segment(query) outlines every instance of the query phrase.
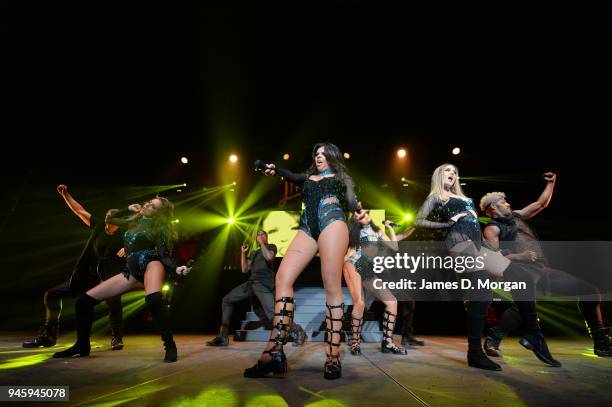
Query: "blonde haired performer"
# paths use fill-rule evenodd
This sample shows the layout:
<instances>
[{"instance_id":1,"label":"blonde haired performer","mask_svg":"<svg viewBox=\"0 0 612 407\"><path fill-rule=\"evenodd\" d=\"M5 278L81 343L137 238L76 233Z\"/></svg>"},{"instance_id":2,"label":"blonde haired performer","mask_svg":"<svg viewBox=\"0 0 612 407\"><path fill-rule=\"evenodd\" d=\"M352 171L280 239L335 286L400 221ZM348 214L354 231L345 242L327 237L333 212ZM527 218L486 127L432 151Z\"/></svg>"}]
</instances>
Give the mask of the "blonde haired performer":
<instances>
[{"instance_id":1,"label":"blonde haired performer","mask_svg":"<svg viewBox=\"0 0 612 407\"><path fill-rule=\"evenodd\" d=\"M484 269L471 270L465 276L474 281L474 286L478 286L476 281L488 279L487 274L513 281L525 282L528 289L521 293L517 289L511 292L524 321L526 333L524 346L533 351L540 360L552 366L562 365L552 357L539 327L533 297L534 284L528 271L503 256L500 252L492 250L482 245L482 235L477 215L472 200L463 193L459 180L459 172L456 166L449 164L444 164L436 168L432 176L431 191L425 202L420 209L414 226L433 229L447 229L446 244L451 254L456 256L463 255L478 256L484 259ZM489 370L502 370L500 366L489 359L483 351L481 339L488 305L492 298L492 290L485 288L469 290L467 308L468 350L467 358L469 366ZM426 220L432 213L436 213L442 218L442 222Z\"/></svg>"}]
</instances>

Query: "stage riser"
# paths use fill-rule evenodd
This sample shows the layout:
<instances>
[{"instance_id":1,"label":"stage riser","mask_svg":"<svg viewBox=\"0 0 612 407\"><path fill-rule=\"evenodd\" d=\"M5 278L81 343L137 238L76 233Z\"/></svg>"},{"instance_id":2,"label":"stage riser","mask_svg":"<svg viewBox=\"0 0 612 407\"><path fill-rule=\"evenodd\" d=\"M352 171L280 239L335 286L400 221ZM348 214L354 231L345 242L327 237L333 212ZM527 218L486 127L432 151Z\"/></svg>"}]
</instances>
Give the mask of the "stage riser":
<instances>
[{"instance_id":1,"label":"stage riser","mask_svg":"<svg viewBox=\"0 0 612 407\"><path fill-rule=\"evenodd\" d=\"M308 342L323 342L325 331L320 330L323 326L325 319L325 293L323 288L315 287L302 287L295 290L294 296L296 304L296 309L294 318L294 322L301 325L308 335ZM270 338L270 331L261 326L254 329L245 329L248 325L256 325L260 320L255 312L247 312L245 319L241 322L241 329L236 331L236 336L239 340L265 342ZM378 321L365 321L362 332L362 337L364 342L381 342L383 337ZM343 288L343 293L345 305L352 304L350 295L347 288Z\"/></svg>"}]
</instances>

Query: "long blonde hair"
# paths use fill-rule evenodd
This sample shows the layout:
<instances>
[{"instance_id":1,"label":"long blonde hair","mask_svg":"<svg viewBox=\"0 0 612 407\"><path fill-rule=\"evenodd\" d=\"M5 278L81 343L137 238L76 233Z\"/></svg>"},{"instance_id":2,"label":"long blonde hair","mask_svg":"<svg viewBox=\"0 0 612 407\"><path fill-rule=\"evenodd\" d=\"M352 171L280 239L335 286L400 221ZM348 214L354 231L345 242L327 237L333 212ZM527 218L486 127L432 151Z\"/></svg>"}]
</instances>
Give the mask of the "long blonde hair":
<instances>
[{"instance_id":1,"label":"long blonde hair","mask_svg":"<svg viewBox=\"0 0 612 407\"><path fill-rule=\"evenodd\" d=\"M450 191L454 194L462 197L466 197L461 188L459 180L459 172L457 167L453 164L445 163L436 168L433 173L431 183L431 188L430 195L434 195L441 199L444 202L448 200L449 196L447 192L444 187L444 171L446 167L451 166L454 168L457 173L456 181L450 189Z\"/></svg>"}]
</instances>

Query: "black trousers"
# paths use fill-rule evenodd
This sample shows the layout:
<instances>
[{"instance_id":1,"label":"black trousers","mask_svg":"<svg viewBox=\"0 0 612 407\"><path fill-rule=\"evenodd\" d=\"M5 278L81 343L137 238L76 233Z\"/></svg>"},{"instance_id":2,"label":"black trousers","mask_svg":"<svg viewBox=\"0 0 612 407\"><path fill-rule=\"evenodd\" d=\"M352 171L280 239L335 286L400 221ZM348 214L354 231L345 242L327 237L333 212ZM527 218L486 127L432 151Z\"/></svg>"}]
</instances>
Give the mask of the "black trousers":
<instances>
[{"instance_id":1,"label":"black trousers","mask_svg":"<svg viewBox=\"0 0 612 407\"><path fill-rule=\"evenodd\" d=\"M266 317L269 321L273 321L274 315L274 306L275 302L274 293L274 288L271 288L270 285L257 280L250 280L236 287L223 297L222 304L222 326L228 328L229 328L234 308L235 303L255 297L258 299L264 312Z\"/></svg>"},{"instance_id":2,"label":"black trousers","mask_svg":"<svg viewBox=\"0 0 612 407\"><path fill-rule=\"evenodd\" d=\"M540 277L539 277L536 285L536 289L541 292L565 296L577 296L578 300L578 307L591 331L595 330L603 325L601 309L600 293L596 286L592 284L563 271L550 268L544 268L536 271ZM495 335L501 338L507 336L513 331L520 327L522 321L515 307L508 307L501 315L494 329Z\"/></svg>"},{"instance_id":3,"label":"black trousers","mask_svg":"<svg viewBox=\"0 0 612 407\"><path fill-rule=\"evenodd\" d=\"M76 296L82 294L70 289L70 278L46 291L44 295L44 302L46 310L46 316L45 325L58 325L61 316L62 306L62 298L69 296ZM109 309L109 317L113 337L123 338L123 324L122 311L121 296L117 296L106 300L107 305Z\"/></svg>"}]
</instances>

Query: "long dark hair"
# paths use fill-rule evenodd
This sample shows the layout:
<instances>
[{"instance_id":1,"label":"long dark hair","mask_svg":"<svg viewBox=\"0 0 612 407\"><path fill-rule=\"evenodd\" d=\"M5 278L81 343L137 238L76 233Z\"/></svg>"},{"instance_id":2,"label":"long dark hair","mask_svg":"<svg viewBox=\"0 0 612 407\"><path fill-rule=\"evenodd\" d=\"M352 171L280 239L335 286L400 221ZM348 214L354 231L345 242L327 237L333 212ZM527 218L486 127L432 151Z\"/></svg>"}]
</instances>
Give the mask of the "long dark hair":
<instances>
[{"instance_id":1,"label":"long dark hair","mask_svg":"<svg viewBox=\"0 0 612 407\"><path fill-rule=\"evenodd\" d=\"M354 216L351 217L348 223L349 235L349 248L352 248L356 250L360 249L360 233L363 226L362 224L358 222ZM380 231L380 228L372 222L371 226L375 232Z\"/></svg>"},{"instance_id":2,"label":"long dark hair","mask_svg":"<svg viewBox=\"0 0 612 407\"><path fill-rule=\"evenodd\" d=\"M342 179L350 178L345 165L343 156L339 148L334 144L327 142L320 142L314 145L311 155L313 162L307 171L308 176L318 173L314 161L317 151L320 147L324 147L324 151L323 153L331 170L335 172Z\"/></svg>"},{"instance_id":3,"label":"long dark hair","mask_svg":"<svg viewBox=\"0 0 612 407\"><path fill-rule=\"evenodd\" d=\"M169 252L172 254L174 243L177 237L173 221L174 213L174 206L167 198L158 195L154 198L161 200L162 205L156 212L152 219L153 221L151 227L152 230L167 247Z\"/></svg>"}]
</instances>

